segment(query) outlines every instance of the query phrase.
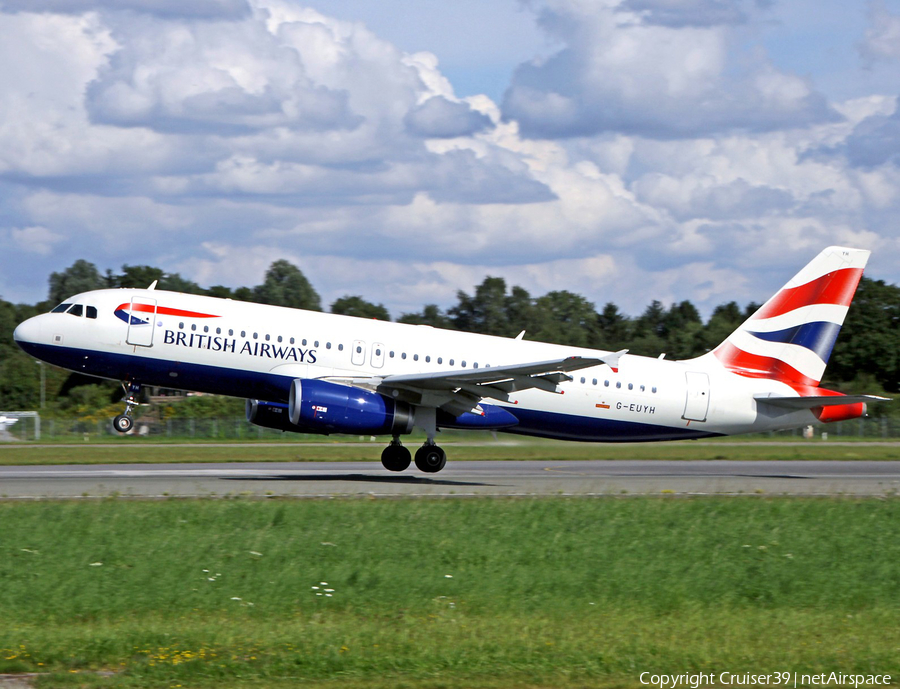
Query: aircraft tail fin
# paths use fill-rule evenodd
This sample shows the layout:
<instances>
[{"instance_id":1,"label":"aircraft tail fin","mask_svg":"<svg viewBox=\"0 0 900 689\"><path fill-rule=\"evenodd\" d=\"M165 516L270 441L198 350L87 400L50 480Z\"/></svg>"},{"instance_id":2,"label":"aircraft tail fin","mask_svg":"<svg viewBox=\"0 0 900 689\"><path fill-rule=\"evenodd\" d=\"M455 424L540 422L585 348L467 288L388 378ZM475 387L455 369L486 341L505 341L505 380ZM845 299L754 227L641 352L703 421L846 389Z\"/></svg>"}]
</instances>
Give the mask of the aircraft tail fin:
<instances>
[{"instance_id":1,"label":"aircraft tail fin","mask_svg":"<svg viewBox=\"0 0 900 689\"><path fill-rule=\"evenodd\" d=\"M869 256L870 251L834 246L822 251L720 345L711 353L721 364L736 373L751 377L776 379L794 385L818 386Z\"/></svg>"}]
</instances>

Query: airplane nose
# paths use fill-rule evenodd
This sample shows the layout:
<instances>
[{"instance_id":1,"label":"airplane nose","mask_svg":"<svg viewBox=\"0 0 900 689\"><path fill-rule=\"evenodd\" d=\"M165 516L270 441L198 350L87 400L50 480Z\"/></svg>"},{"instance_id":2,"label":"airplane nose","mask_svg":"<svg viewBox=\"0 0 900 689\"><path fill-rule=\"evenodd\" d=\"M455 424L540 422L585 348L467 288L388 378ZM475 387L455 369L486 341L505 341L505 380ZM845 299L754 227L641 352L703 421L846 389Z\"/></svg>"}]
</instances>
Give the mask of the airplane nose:
<instances>
[{"instance_id":1,"label":"airplane nose","mask_svg":"<svg viewBox=\"0 0 900 689\"><path fill-rule=\"evenodd\" d=\"M35 343L40 341L40 335L41 327L35 316L23 322L16 327L13 334L14 340L18 343Z\"/></svg>"}]
</instances>

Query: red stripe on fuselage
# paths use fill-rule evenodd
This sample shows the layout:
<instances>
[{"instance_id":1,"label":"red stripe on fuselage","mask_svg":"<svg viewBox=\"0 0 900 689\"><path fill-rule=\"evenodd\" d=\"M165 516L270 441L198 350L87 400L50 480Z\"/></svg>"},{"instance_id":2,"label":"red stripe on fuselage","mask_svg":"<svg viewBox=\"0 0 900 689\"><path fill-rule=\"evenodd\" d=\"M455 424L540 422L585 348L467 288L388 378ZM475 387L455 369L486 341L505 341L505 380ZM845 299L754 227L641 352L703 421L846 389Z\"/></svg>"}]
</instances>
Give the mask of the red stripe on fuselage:
<instances>
[{"instance_id":1,"label":"red stripe on fuselage","mask_svg":"<svg viewBox=\"0 0 900 689\"><path fill-rule=\"evenodd\" d=\"M792 288L783 289L777 294L752 317L756 319L768 318L781 315L801 307L816 304L831 304L845 306L849 306L859 282L863 273L863 268L846 268L829 273L808 283Z\"/></svg>"},{"instance_id":2,"label":"red stripe on fuselage","mask_svg":"<svg viewBox=\"0 0 900 689\"><path fill-rule=\"evenodd\" d=\"M157 315L165 315L189 318L218 318L220 316L160 306L155 309ZM138 312L153 313L155 308L152 304L134 303L123 303L116 308L116 310L129 310Z\"/></svg>"}]
</instances>

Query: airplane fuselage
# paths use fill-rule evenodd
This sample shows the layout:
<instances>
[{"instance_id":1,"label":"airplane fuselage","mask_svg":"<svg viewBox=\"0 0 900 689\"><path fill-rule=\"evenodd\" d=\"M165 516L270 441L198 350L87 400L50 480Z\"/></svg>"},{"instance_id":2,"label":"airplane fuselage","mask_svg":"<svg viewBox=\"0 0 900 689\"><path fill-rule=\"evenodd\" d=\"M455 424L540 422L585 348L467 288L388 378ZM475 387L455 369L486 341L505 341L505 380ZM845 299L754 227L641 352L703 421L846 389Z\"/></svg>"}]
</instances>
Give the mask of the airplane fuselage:
<instances>
[{"instance_id":1,"label":"airplane fuselage","mask_svg":"<svg viewBox=\"0 0 900 689\"><path fill-rule=\"evenodd\" d=\"M376 381L386 377L484 369L571 357L602 358L610 352L416 326L156 290L121 289L86 292L66 301L83 308L40 315L20 325L15 336L21 347L35 357L73 371L137 384L198 391L288 404L294 380ZM474 422L468 425L465 414L453 414L463 427L493 427L489 421L478 424L479 409L492 406L508 412L495 429L520 434L581 441L635 441L685 439L796 427L818 421L811 409L777 409L757 402L759 395L797 395L788 384L775 380L738 375L720 366L710 355L689 361L672 361L624 354L615 367L605 363L573 371L552 390L533 388L511 391L507 399L482 399L483 405L471 412ZM419 396L413 403L428 406Z\"/></svg>"}]
</instances>

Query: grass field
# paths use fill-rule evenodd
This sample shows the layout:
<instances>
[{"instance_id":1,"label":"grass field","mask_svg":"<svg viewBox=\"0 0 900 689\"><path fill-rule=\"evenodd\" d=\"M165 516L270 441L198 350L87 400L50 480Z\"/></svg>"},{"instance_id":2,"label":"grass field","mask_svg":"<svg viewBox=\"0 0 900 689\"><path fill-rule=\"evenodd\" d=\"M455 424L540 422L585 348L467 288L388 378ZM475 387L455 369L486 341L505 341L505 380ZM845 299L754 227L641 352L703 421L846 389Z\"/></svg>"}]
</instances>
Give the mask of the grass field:
<instances>
[{"instance_id":1,"label":"grass field","mask_svg":"<svg viewBox=\"0 0 900 689\"><path fill-rule=\"evenodd\" d=\"M685 441L670 443L602 444L503 438L495 441L487 435L479 436L451 436L440 441L450 460L577 460L600 459L721 460L893 460L900 458L900 446L884 442L838 444L820 441L798 442L727 442ZM384 442L263 443L239 444L231 443L174 445L136 441L111 444L44 445L0 444L0 465L211 462L379 461ZM414 450L422 440L406 439L405 444Z\"/></svg>"},{"instance_id":2,"label":"grass field","mask_svg":"<svg viewBox=\"0 0 900 689\"><path fill-rule=\"evenodd\" d=\"M575 499L430 501L193 501L0 504L0 672L47 672L42 686L182 687L288 687L301 681L316 687L637 687L639 672L851 672L900 674L900 499Z\"/></svg>"}]
</instances>

